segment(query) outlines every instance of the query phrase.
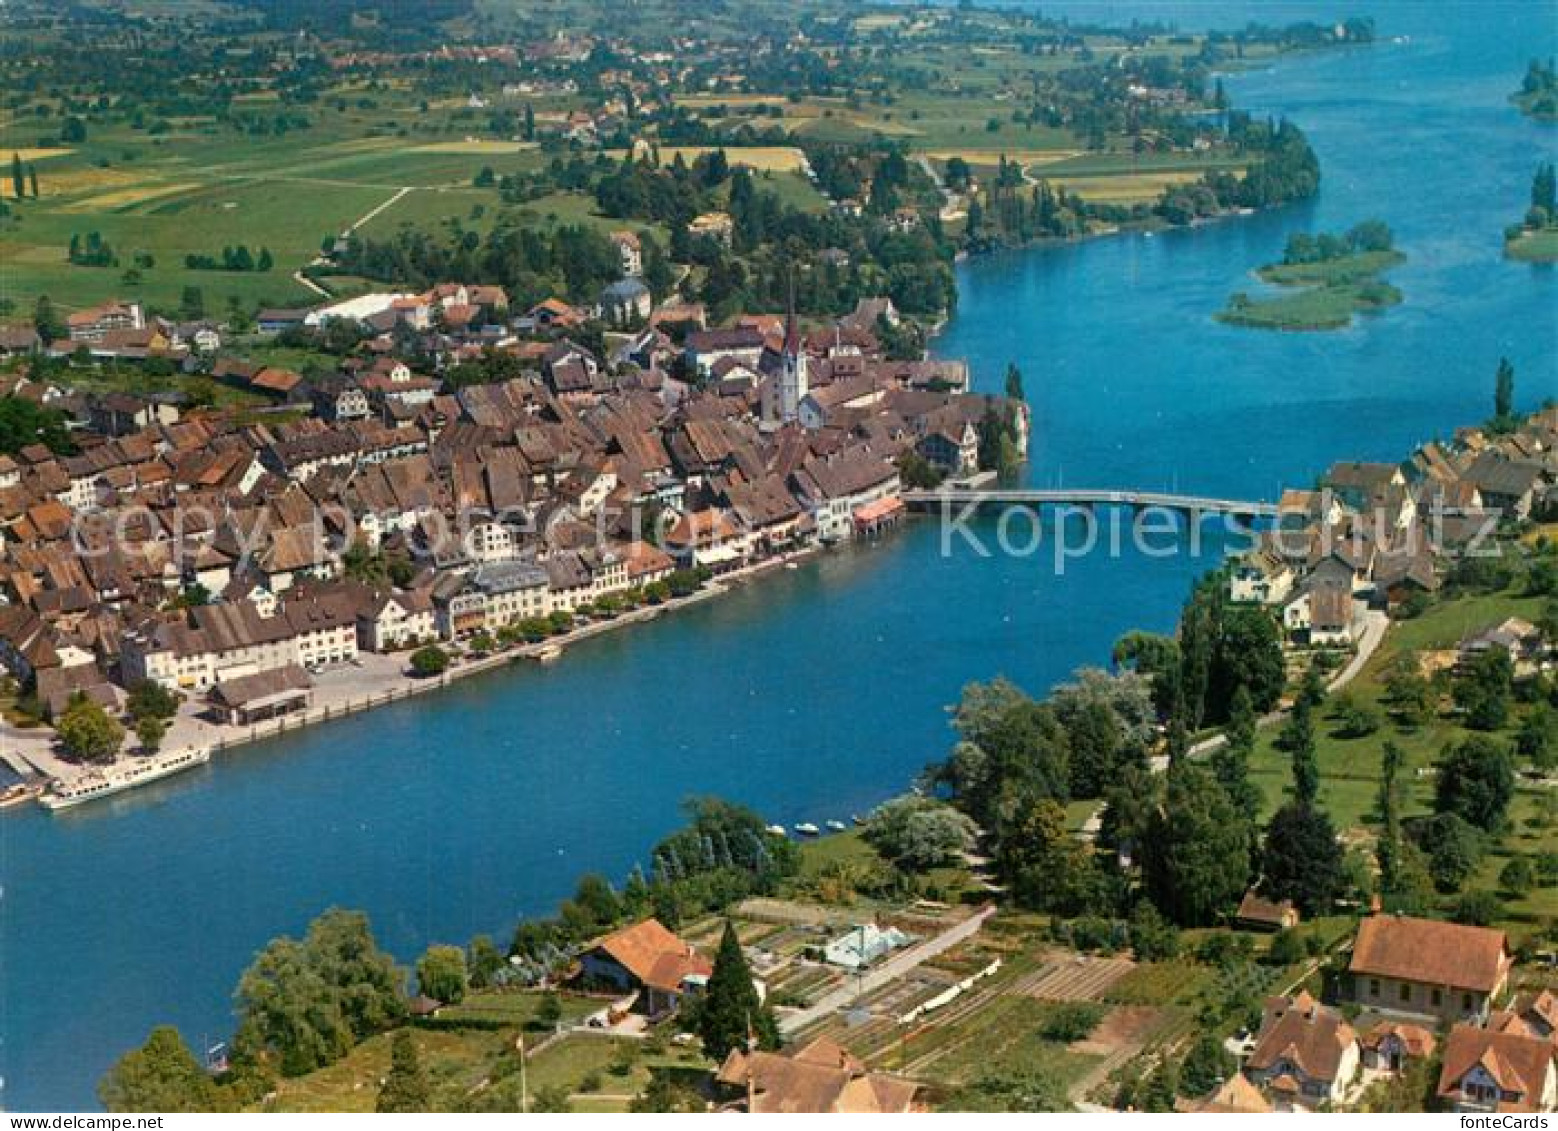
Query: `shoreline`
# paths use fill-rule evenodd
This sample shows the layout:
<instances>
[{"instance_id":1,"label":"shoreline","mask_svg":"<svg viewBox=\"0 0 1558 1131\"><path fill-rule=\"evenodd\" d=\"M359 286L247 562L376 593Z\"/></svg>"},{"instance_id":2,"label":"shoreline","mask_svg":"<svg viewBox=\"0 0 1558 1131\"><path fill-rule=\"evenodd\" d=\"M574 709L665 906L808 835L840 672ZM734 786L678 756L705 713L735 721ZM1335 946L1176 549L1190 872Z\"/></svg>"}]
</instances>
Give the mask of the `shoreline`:
<instances>
[{"instance_id":1,"label":"shoreline","mask_svg":"<svg viewBox=\"0 0 1558 1131\"><path fill-rule=\"evenodd\" d=\"M705 586L686 596L628 611L606 620L593 621L540 642L515 645L480 658L457 662L438 677L419 677L406 673L403 657L409 653L361 653L362 660L375 660L370 677L382 680L385 685L351 694L332 696L328 702L291 715L248 726L214 723L193 713L176 715L156 758L203 751L210 759L251 745L450 687L469 677L493 672L525 662L541 664L555 662L573 645L719 598L747 585L775 569L795 565L821 552L823 547L810 547L763 559L711 579ZM18 748L17 738L31 733L5 724L0 755L29 785L42 787L39 794L27 799L41 803L54 779L71 785L95 773L133 765L140 759L122 755L107 765L83 765L65 761L52 751L54 730L44 726L37 727L40 749L29 752ZM350 666L326 674L349 677L340 690L351 691L350 675L364 668ZM154 777L102 796L115 796L165 779ZM191 698L186 705L204 706L200 700ZM335 691L334 681L323 690Z\"/></svg>"},{"instance_id":2,"label":"shoreline","mask_svg":"<svg viewBox=\"0 0 1558 1131\"><path fill-rule=\"evenodd\" d=\"M335 679L323 687L330 701L294 714L246 726L210 722L194 713L176 715L156 757L201 750L211 759L235 749L445 688L462 679L526 661L545 663L556 661L568 647L616 629L657 619L663 614L725 594L771 570L809 558L829 547L812 546L754 562L710 580L705 587L687 596L625 612L608 620L592 621L559 636L498 650L488 656L457 662L438 677L418 677L407 673L397 654L361 653L349 673L372 667L368 681L381 683L351 694L353 680L337 688ZM0 721L0 759L37 793L17 800L39 802L50 795L55 779L72 786L89 775L134 765L136 758L122 754L106 766L69 763L54 752L54 729L42 726L25 730ZM1190 229L1255 215L1268 210L1240 207L1174 226L1154 219L1132 224L1113 224L1069 238L1046 237L958 254L956 262L1003 252L1028 252L1133 234L1152 236L1159 231ZM924 356L933 356L931 345L952 318L949 311L926 330ZM155 776L102 796L114 796L164 779ZM336 669L323 677L345 674Z\"/></svg>"}]
</instances>

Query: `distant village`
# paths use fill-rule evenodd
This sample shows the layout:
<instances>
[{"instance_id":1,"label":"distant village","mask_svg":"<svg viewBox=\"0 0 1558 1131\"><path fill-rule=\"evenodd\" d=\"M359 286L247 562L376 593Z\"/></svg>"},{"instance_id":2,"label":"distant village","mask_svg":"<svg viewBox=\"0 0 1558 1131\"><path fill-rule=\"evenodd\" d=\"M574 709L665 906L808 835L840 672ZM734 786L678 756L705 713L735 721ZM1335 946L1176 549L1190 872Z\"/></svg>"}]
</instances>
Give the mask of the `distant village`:
<instances>
[{"instance_id":1,"label":"distant village","mask_svg":"<svg viewBox=\"0 0 1558 1131\"><path fill-rule=\"evenodd\" d=\"M1502 524L1553 514L1558 506L1558 409L1549 406L1506 431L1472 427L1460 429L1451 441L1426 443L1402 463L1338 462L1326 471L1315 489L1285 491L1278 504L1278 521L1232 562L1227 582L1230 600L1264 604L1278 613L1291 643L1344 650L1357 644L1368 610L1407 615L1438 591L1457 561L1499 554L1496 534ZM1529 641L1517 641L1510 651L1517 659L1529 650Z\"/></svg>"},{"instance_id":2,"label":"distant village","mask_svg":"<svg viewBox=\"0 0 1558 1131\"><path fill-rule=\"evenodd\" d=\"M553 300L511 311L502 288L448 283L421 294L367 295L316 309L261 312L260 336L351 321L367 337L332 373L310 377L228 353L221 326L149 319L135 302L112 302L71 314L54 352L131 361L157 356L263 398L270 409L193 408L180 393L87 392L33 380L21 362L0 391L68 414L75 454L61 455L39 442L0 459L0 495L7 542L0 613L0 658L39 721L54 720L81 696L117 713L131 690L148 682L195 699L215 723L245 725L308 709L316 675L369 654L407 653L437 641L458 660L681 595L710 580L784 556L881 534L901 520L905 467L920 484L977 473L992 428L1025 452L1029 419L1023 402L971 393L962 362L887 360L877 335L899 321L890 299L863 299L851 315L803 333L793 313L751 315L711 328L700 305L653 306L636 273L635 240L622 233L624 278L591 310ZM501 357L517 376L458 386L445 377L460 361ZM618 326L593 338L604 350L579 344L581 327ZM430 371L415 371L402 357L433 358ZM10 351L41 350L40 342L9 340Z\"/></svg>"}]
</instances>

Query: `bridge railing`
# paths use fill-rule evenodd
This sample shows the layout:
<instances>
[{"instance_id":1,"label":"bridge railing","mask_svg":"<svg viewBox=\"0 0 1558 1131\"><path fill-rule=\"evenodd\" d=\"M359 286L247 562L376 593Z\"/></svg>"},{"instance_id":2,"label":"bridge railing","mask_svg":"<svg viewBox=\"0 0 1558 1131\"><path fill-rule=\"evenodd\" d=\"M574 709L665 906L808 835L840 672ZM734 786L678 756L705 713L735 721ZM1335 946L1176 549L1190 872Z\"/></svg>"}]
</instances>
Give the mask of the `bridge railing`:
<instances>
[{"instance_id":1,"label":"bridge railing","mask_svg":"<svg viewBox=\"0 0 1558 1131\"><path fill-rule=\"evenodd\" d=\"M1050 505L1148 507L1160 507L1168 510L1270 517L1276 517L1279 512L1278 505L1270 502L1141 490L1087 489L984 489L944 488L940 489L905 491L902 496L905 503L912 505L946 505L1037 506Z\"/></svg>"}]
</instances>

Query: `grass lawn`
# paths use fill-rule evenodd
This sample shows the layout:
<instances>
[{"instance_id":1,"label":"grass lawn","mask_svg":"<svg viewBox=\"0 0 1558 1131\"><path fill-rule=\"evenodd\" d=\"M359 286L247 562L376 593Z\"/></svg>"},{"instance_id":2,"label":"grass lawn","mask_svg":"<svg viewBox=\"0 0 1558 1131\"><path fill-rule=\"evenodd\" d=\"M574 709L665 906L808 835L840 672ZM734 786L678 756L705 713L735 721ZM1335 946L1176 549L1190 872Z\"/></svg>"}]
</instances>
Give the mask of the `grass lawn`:
<instances>
[{"instance_id":1,"label":"grass lawn","mask_svg":"<svg viewBox=\"0 0 1558 1131\"><path fill-rule=\"evenodd\" d=\"M536 1016L546 995L538 992L524 991L488 990L472 992L459 1004L444 1007L438 1014L438 1021L472 1021L504 1023L518 1027L529 1024ZM573 1023L601 1008L602 1002L593 998L559 995L563 1023Z\"/></svg>"},{"instance_id":2,"label":"grass lawn","mask_svg":"<svg viewBox=\"0 0 1558 1131\"><path fill-rule=\"evenodd\" d=\"M249 391L237 388L203 375L188 375L180 373L164 376L153 375L133 366L126 365L109 369L87 370L71 370L71 386L79 390L102 392L116 391L143 395L165 392L183 392L222 408L259 409L275 404L270 399Z\"/></svg>"},{"instance_id":3,"label":"grass lawn","mask_svg":"<svg viewBox=\"0 0 1558 1131\"><path fill-rule=\"evenodd\" d=\"M1505 253L1508 258L1532 262L1545 263L1558 262L1558 228L1549 228L1537 231L1524 230L1514 240L1506 240Z\"/></svg>"},{"instance_id":4,"label":"grass lawn","mask_svg":"<svg viewBox=\"0 0 1558 1131\"><path fill-rule=\"evenodd\" d=\"M368 1039L335 1064L306 1076L280 1081L274 1098L262 1110L281 1112L374 1112L379 1086L389 1067L391 1035L385 1034ZM510 1047L510 1039L505 1033L481 1030L444 1030L412 1029L422 1064L437 1089L452 1094L465 1092L476 1086Z\"/></svg>"},{"instance_id":5,"label":"grass lawn","mask_svg":"<svg viewBox=\"0 0 1558 1131\"><path fill-rule=\"evenodd\" d=\"M814 879L840 863L865 867L875 865L880 860L875 850L864 841L860 828L809 839L800 843L800 876L802 880Z\"/></svg>"},{"instance_id":6,"label":"grass lawn","mask_svg":"<svg viewBox=\"0 0 1558 1131\"><path fill-rule=\"evenodd\" d=\"M1366 840L1377 833L1376 805L1384 741L1393 741L1403 752L1402 789L1404 818L1431 812L1433 798L1433 768L1446 746L1464 740L1470 733L1445 708L1423 726L1407 729L1390 720L1382 683L1399 656L1451 649L1466 636L1513 616L1531 619L1539 614L1545 599L1508 592L1462 596L1439 603L1417 618L1393 623L1382 645L1347 691L1361 705L1373 705L1388 720L1378 733L1363 738L1343 739L1336 734L1337 724L1324 707L1317 717L1316 746L1321 779L1320 801L1339 831L1353 841ZM1498 890L1497 875L1511 855L1558 851L1558 830L1542 827L1537 818L1543 790L1522 779L1512 802L1509 831L1485 859L1467 890ZM1263 817L1285 802L1291 783L1290 757L1275 745L1280 727L1262 729L1251 762L1251 777L1264 796ZM1518 932L1545 917L1558 917L1558 891L1540 889L1520 898L1500 892L1506 914L1505 926ZM1490 736L1497 741L1510 742L1516 723Z\"/></svg>"}]
</instances>

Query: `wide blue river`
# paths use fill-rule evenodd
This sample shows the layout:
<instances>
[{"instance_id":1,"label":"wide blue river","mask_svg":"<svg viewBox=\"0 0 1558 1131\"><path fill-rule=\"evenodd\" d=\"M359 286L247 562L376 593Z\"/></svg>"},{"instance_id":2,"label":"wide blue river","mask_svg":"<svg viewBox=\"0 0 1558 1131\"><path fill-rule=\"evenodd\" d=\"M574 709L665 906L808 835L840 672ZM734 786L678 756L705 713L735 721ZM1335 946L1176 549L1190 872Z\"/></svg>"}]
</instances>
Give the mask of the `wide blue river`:
<instances>
[{"instance_id":1,"label":"wide blue river","mask_svg":"<svg viewBox=\"0 0 1558 1131\"><path fill-rule=\"evenodd\" d=\"M1080 664L1106 662L1110 642L1133 625L1167 630L1190 580L1216 558L1091 555L1057 573L1049 556L982 558L963 545L943 556L935 528L924 523L877 547L835 554L675 617L585 644L545 671L530 666L469 681L448 692L237 752L207 770L67 816L28 811L0 817L0 1103L21 1110L91 1107L99 1074L157 1021L176 1022L193 1045L228 1034L231 986L256 949L332 904L367 909L382 940L408 960L431 940L463 941L481 930L505 937L517 915L548 912L588 868L621 877L678 818L678 802L696 793L748 801L776 822L846 817L897 791L949 745L945 709L965 682L1003 673L1040 692ZM1396 458L1416 443L1488 414L1497 358L1513 360L1524 406L1558 394L1554 271L1502 260L1500 229L1523 212L1535 162L1553 157L1558 131L1523 120L1505 101L1529 58L1558 48L1552 4L1343 4L1092 4L1088 15L1177 19L1186 27L1374 13L1382 36L1375 47L1289 59L1228 80L1237 104L1293 117L1310 135L1325 167L1321 196L1299 207L1153 238L1127 237L981 259L960 269L961 305L936 349L969 360L980 385L997 388L1008 359L1022 366L1035 416L1031 479L1039 484L1169 487L1260 498L1309 481L1334 458ZM1371 215L1388 220L1410 262L1394 274L1406 304L1350 331L1286 336L1219 326L1210 316L1296 229L1341 228Z\"/></svg>"}]
</instances>

